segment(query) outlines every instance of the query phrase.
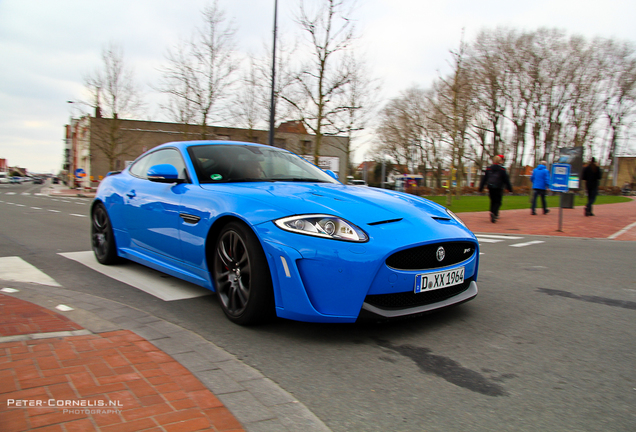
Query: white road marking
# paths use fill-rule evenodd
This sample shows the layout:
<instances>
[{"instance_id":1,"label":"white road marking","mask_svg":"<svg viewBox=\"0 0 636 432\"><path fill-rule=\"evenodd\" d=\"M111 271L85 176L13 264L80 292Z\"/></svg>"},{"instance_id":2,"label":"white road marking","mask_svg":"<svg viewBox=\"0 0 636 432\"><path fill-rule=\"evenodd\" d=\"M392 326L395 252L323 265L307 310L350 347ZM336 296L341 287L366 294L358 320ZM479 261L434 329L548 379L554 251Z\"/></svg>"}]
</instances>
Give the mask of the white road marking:
<instances>
[{"instance_id":1,"label":"white road marking","mask_svg":"<svg viewBox=\"0 0 636 432\"><path fill-rule=\"evenodd\" d=\"M81 217L85 218L83 217L87 217L86 215L74 214L70 214L72 216Z\"/></svg>"},{"instance_id":2,"label":"white road marking","mask_svg":"<svg viewBox=\"0 0 636 432\"><path fill-rule=\"evenodd\" d=\"M48 211L50 212L59 213L61 212L58 210L49 209Z\"/></svg>"},{"instance_id":3,"label":"white road marking","mask_svg":"<svg viewBox=\"0 0 636 432\"><path fill-rule=\"evenodd\" d=\"M31 207L31 209L37 210L41 210L43 208L35 207Z\"/></svg>"},{"instance_id":4,"label":"white road marking","mask_svg":"<svg viewBox=\"0 0 636 432\"><path fill-rule=\"evenodd\" d=\"M59 305L57 305L56 308L58 310L65 312L74 310L74 308L61 304Z\"/></svg>"},{"instance_id":5,"label":"white road marking","mask_svg":"<svg viewBox=\"0 0 636 432\"><path fill-rule=\"evenodd\" d=\"M532 245L537 244L545 243L544 241L540 241L536 240L538 241L532 241L524 243L520 243L509 245L512 247L523 247Z\"/></svg>"},{"instance_id":6,"label":"white road marking","mask_svg":"<svg viewBox=\"0 0 636 432\"><path fill-rule=\"evenodd\" d=\"M133 262L129 261L119 265L103 265L97 262L92 251L84 252L62 253L58 254L80 263L100 273L166 301L172 301L199 297L212 294L212 291L206 289L196 285L169 276Z\"/></svg>"},{"instance_id":7,"label":"white road marking","mask_svg":"<svg viewBox=\"0 0 636 432\"><path fill-rule=\"evenodd\" d=\"M475 235L479 238L488 238L506 240L510 239L511 240L515 240L522 239L525 237L511 236L494 235L486 234L477 234L479 235Z\"/></svg>"},{"instance_id":8,"label":"white road marking","mask_svg":"<svg viewBox=\"0 0 636 432\"><path fill-rule=\"evenodd\" d=\"M633 223L625 227L619 231L609 236L608 239L614 239L628 231L634 227L636 227L636 222Z\"/></svg>"},{"instance_id":9,"label":"white road marking","mask_svg":"<svg viewBox=\"0 0 636 432\"><path fill-rule=\"evenodd\" d=\"M0 257L0 279L17 282L24 282L52 286L62 286L53 279L35 267L18 257Z\"/></svg>"},{"instance_id":10,"label":"white road marking","mask_svg":"<svg viewBox=\"0 0 636 432\"><path fill-rule=\"evenodd\" d=\"M496 243L501 242L504 240L493 239L483 238L477 237L478 242L481 243Z\"/></svg>"}]
</instances>

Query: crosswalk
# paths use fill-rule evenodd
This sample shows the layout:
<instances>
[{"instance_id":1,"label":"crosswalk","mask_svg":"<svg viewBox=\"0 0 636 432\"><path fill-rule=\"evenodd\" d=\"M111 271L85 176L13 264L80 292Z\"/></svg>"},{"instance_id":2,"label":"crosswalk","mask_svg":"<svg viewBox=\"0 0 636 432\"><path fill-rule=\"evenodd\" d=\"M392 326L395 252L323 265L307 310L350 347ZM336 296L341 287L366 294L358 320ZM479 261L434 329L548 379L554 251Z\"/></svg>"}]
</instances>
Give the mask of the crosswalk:
<instances>
[{"instance_id":1,"label":"crosswalk","mask_svg":"<svg viewBox=\"0 0 636 432\"><path fill-rule=\"evenodd\" d=\"M95 259L92 251L82 251L84 252L61 253L59 255L79 263L99 273L154 296L164 301L182 300L211 295L211 291L193 284L169 276L133 262L126 262L120 265L113 265L107 266L99 264ZM16 255L6 257L0 257L0 280L8 282L17 282L60 287L59 283L36 267Z\"/></svg>"},{"instance_id":2,"label":"crosswalk","mask_svg":"<svg viewBox=\"0 0 636 432\"><path fill-rule=\"evenodd\" d=\"M520 236L494 235L486 234L476 234L477 239L480 244L498 243L505 242L514 242L507 246L518 248L541 244L546 242L541 240L536 240L521 242L517 242L520 240L525 240L525 238Z\"/></svg>"}]
</instances>

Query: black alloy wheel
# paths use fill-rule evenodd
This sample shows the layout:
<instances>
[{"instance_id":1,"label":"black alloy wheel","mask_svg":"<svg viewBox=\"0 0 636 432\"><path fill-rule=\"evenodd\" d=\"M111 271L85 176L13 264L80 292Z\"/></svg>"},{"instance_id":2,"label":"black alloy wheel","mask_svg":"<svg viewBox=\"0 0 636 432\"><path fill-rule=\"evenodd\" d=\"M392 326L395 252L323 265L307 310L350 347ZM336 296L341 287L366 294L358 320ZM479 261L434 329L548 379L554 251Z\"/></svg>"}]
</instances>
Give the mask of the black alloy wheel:
<instances>
[{"instance_id":1,"label":"black alloy wheel","mask_svg":"<svg viewBox=\"0 0 636 432\"><path fill-rule=\"evenodd\" d=\"M101 264L107 265L116 263L118 259L115 241L111 222L104 205L100 203L95 205L92 213L91 240L92 248L96 258Z\"/></svg>"},{"instance_id":2,"label":"black alloy wheel","mask_svg":"<svg viewBox=\"0 0 636 432\"><path fill-rule=\"evenodd\" d=\"M231 222L222 229L216 243L213 260L213 277L218 299L225 314L232 322L242 325L249 325L261 323L270 320L274 315L274 302L270 271L263 251L259 241L249 227L237 222Z\"/></svg>"}]
</instances>

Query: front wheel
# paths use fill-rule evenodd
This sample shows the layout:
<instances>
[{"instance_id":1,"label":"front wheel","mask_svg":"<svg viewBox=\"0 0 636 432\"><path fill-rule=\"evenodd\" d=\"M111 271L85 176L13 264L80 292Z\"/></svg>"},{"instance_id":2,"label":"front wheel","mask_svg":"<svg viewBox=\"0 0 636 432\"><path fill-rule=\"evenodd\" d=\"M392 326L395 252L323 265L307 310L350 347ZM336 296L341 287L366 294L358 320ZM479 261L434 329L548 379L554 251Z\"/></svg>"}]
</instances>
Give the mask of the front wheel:
<instances>
[{"instance_id":1,"label":"front wheel","mask_svg":"<svg viewBox=\"0 0 636 432\"><path fill-rule=\"evenodd\" d=\"M107 265L116 263L118 259L115 241L111 222L104 205L100 203L95 206L92 213L91 242L93 251L96 258L101 264Z\"/></svg>"},{"instance_id":2,"label":"front wheel","mask_svg":"<svg viewBox=\"0 0 636 432\"><path fill-rule=\"evenodd\" d=\"M225 314L232 322L242 325L250 325L265 322L274 316L274 302L270 271L260 243L254 233L246 226L235 221L225 226L220 233L214 250L213 265L213 277L218 299Z\"/></svg>"}]
</instances>

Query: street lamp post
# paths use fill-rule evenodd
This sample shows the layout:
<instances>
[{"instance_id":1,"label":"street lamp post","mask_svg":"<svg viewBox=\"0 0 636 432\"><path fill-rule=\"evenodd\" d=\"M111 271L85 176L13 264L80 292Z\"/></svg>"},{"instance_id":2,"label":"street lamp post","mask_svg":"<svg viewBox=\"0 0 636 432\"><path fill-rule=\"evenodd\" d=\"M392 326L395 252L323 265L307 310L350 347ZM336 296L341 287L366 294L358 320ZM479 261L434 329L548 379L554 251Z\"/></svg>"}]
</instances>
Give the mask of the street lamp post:
<instances>
[{"instance_id":1,"label":"street lamp post","mask_svg":"<svg viewBox=\"0 0 636 432\"><path fill-rule=\"evenodd\" d=\"M273 39L272 62L272 77L271 90L270 113L268 143L270 146L274 146L274 139L275 117L275 76L276 54L277 25L277 0L275 0L274 5L274 18Z\"/></svg>"}]
</instances>

